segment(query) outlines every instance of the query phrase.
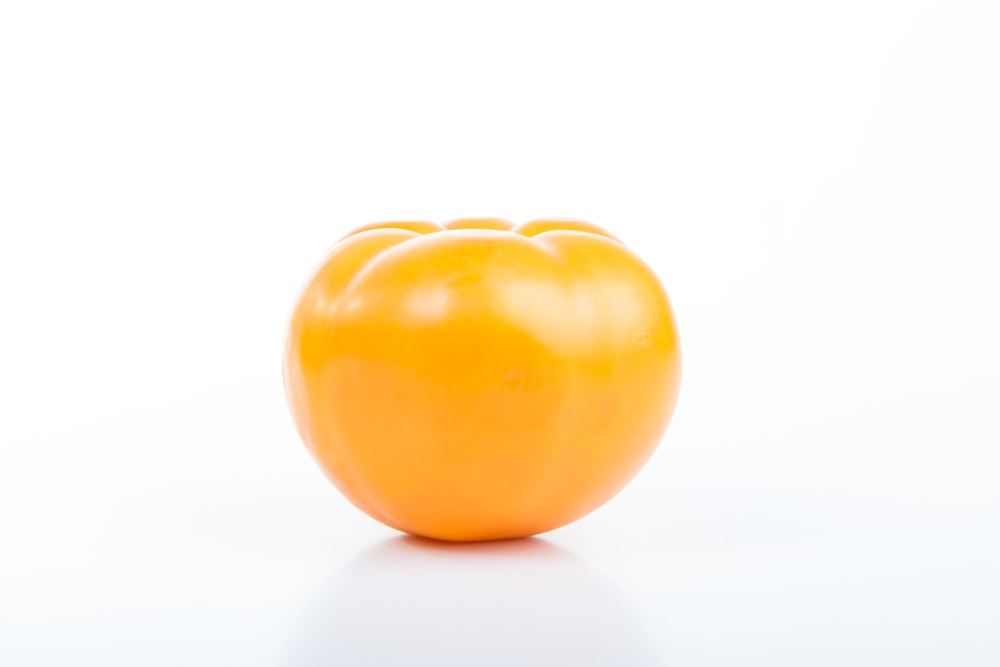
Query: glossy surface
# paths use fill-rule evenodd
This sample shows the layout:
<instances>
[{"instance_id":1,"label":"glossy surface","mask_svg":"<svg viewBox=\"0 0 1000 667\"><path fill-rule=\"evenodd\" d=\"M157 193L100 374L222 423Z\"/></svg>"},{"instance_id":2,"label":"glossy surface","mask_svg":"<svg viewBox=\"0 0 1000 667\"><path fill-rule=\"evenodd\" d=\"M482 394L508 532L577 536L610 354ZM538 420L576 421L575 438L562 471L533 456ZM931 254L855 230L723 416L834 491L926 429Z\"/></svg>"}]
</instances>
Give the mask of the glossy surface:
<instances>
[{"instance_id":1,"label":"glossy surface","mask_svg":"<svg viewBox=\"0 0 1000 667\"><path fill-rule=\"evenodd\" d=\"M440 225L428 222L385 223L363 226L335 244L306 288L292 318L285 356L285 386L299 433L325 472L353 503L378 520L405 532L447 540L485 540L526 536L554 529L585 515L608 500L632 478L654 450L671 416L679 388L680 364L676 326L666 294L653 272L615 237L595 225L575 220L542 219L516 226L499 219L465 219Z\"/></svg>"}]
</instances>

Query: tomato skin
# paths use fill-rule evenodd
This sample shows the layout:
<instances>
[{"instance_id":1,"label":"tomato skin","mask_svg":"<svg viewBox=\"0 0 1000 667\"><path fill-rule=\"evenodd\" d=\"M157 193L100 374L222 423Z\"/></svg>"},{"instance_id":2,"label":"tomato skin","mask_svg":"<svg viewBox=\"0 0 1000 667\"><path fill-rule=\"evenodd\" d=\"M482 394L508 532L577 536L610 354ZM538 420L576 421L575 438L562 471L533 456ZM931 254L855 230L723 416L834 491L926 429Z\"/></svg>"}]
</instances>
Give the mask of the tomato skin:
<instances>
[{"instance_id":1,"label":"tomato skin","mask_svg":"<svg viewBox=\"0 0 1000 667\"><path fill-rule=\"evenodd\" d=\"M605 230L582 221L547 219L516 226L499 219L466 219L440 225L426 222L381 223L360 228L336 243L306 287L292 316L284 362L286 392L298 431L323 470L350 501L377 520L407 533L454 541L503 539L532 535L562 526L596 509L624 487L652 454L673 412L679 388L680 354L675 322L667 296L652 270Z\"/></svg>"}]
</instances>

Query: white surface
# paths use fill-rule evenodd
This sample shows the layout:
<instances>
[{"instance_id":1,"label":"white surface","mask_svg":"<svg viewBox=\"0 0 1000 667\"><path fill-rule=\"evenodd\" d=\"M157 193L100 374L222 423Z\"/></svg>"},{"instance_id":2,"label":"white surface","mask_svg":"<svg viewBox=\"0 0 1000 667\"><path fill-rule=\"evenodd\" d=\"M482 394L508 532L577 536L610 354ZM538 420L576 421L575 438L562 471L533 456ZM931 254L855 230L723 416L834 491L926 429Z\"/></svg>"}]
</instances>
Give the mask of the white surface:
<instances>
[{"instance_id":1,"label":"white surface","mask_svg":"<svg viewBox=\"0 0 1000 667\"><path fill-rule=\"evenodd\" d=\"M1000 22L994 3L540 3L5 3L0 18L0 665L301 665L332 664L995 665L1000 663L1000 490L999 250ZM380 219L502 215L518 221L551 214L581 217L610 227L658 270L674 300L684 342L685 378L678 412L660 451L632 485L597 514L534 541L446 550L396 536L349 506L321 477L292 432L281 394L279 364L283 330L296 290L326 246L353 225Z\"/></svg>"}]
</instances>

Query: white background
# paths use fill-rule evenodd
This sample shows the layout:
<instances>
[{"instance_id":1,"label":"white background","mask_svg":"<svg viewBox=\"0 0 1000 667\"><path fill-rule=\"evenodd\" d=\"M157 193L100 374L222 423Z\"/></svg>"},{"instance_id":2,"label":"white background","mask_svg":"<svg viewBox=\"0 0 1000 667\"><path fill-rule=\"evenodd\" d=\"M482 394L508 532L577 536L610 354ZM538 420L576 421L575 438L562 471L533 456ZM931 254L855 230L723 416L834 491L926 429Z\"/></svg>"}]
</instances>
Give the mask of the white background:
<instances>
[{"instance_id":1,"label":"white background","mask_svg":"<svg viewBox=\"0 0 1000 667\"><path fill-rule=\"evenodd\" d=\"M8 2L0 8L0 660L5 665L712 665L1000 665L1000 351L1000 8L995 2L213 2ZM473 215L579 217L609 227L658 271L673 299L684 343L685 377L676 417L657 455L631 486L598 513L534 541L446 549L400 537L351 508L318 473L291 428L280 385L283 330L298 289L328 245L356 224L395 218L443 220Z\"/></svg>"}]
</instances>

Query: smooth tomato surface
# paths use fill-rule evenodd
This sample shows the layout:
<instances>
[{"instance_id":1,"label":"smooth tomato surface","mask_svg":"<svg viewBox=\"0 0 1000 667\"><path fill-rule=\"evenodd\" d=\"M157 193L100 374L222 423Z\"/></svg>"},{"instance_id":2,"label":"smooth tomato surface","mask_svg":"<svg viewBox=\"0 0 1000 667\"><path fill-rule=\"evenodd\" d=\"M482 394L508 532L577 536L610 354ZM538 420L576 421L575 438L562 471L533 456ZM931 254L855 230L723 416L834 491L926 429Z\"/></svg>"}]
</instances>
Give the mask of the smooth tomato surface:
<instances>
[{"instance_id":1,"label":"smooth tomato surface","mask_svg":"<svg viewBox=\"0 0 1000 667\"><path fill-rule=\"evenodd\" d=\"M593 511L625 486L653 452L672 414L679 388L680 356L674 318L665 292L654 273L615 237L593 224L570 220L537 220L517 226L499 219L465 219L441 225L429 222L391 222L362 226L334 245L305 289L292 317L284 363L286 391L299 433L327 475L348 499L374 518L401 531L444 540L485 540L526 536L557 528Z\"/></svg>"}]
</instances>

